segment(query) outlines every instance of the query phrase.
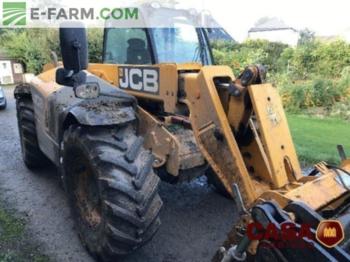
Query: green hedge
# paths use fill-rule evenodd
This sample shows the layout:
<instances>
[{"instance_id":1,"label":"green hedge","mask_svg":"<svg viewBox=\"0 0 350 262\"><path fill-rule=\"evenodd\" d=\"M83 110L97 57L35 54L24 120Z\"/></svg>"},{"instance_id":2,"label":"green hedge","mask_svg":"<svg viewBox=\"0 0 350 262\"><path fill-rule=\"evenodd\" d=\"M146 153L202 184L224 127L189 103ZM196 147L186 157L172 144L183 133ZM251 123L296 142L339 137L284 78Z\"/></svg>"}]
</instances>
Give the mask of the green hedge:
<instances>
[{"instance_id":1,"label":"green hedge","mask_svg":"<svg viewBox=\"0 0 350 262\"><path fill-rule=\"evenodd\" d=\"M5 50L8 55L16 58L24 64L27 72L35 73L36 74L41 72L43 65L51 61L50 55L51 51L55 51L60 59L60 54L58 36L58 30L56 29L14 29L10 30L1 30L0 34L1 48ZM90 62L97 62L101 61L102 55L103 29L88 29L89 59Z\"/></svg>"}]
</instances>

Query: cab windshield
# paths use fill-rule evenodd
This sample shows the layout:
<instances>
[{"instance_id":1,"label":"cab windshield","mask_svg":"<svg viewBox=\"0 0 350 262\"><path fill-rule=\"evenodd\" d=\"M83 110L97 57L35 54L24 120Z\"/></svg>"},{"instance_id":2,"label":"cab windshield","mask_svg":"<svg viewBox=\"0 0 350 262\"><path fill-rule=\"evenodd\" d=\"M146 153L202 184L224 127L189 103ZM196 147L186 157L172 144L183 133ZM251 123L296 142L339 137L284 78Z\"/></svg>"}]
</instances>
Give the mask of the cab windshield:
<instances>
[{"instance_id":1,"label":"cab windshield","mask_svg":"<svg viewBox=\"0 0 350 262\"><path fill-rule=\"evenodd\" d=\"M159 63L173 62L177 63L196 62L201 63L202 61L200 45L199 38L197 30L192 26L187 24L183 24L177 23L174 28L155 28L151 30L152 37L154 42L154 51Z\"/></svg>"},{"instance_id":2,"label":"cab windshield","mask_svg":"<svg viewBox=\"0 0 350 262\"><path fill-rule=\"evenodd\" d=\"M160 63L188 63L195 62L203 64L211 64L208 48L205 44L203 32L189 24L185 23L177 23L171 28L150 28L146 29L138 28L110 28L105 31L104 54L104 63L123 64L133 64L138 65Z\"/></svg>"}]
</instances>

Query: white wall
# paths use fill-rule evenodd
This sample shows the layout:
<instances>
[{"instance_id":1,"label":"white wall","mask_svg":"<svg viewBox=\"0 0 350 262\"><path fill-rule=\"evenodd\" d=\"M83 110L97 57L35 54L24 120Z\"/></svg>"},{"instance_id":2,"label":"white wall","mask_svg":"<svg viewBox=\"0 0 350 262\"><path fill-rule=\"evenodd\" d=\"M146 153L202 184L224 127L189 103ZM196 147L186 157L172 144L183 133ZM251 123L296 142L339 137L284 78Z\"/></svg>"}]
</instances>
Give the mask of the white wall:
<instances>
[{"instance_id":1,"label":"white wall","mask_svg":"<svg viewBox=\"0 0 350 262\"><path fill-rule=\"evenodd\" d=\"M291 46L296 46L299 38L299 33L292 30L277 30L273 31L253 32L249 32L248 38L251 39L264 39L273 42L281 42L287 44Z\"/></svg>"},{"instance_id":2,"label":"white wall","mask_svg":"<svg viewBox=\"0 0 350 262\"><path fill-rule=\"evenodd\" d=\"M0 60L0 83L3 84L12 84L14 83L13 76L12 65L10 60Z\"/></svg>"}]
</instances>

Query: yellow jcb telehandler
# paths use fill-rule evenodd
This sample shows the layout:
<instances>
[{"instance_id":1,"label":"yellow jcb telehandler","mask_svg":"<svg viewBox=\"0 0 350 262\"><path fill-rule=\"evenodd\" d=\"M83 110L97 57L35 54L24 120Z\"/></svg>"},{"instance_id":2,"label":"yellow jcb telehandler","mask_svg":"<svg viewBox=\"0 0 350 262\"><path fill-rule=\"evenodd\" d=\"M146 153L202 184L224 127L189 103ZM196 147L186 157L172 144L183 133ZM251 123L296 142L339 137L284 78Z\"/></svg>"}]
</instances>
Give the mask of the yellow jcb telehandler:
<instances>
[{"instance_id":1,"label":"yellow jcb telehandler","mask_svg":"<svg viewBox=\"0 0 350 262\"><path fill-rule=\"evenodd\" d=\"M63 65L56 65L15 88L18 122L24 162L30 168L37 168L51 161L58 167L69 198L79 234L84 244L93 255L104 260L111 260L130 253L152 238L160 225L159 214L162 203L157 191L159 178L172 183L188 180L204 174L224 194L231 196L236 202L241 218L235 225L227 242L215 258L220 261L242 261L246 259L261 261L296 261L307 259L349 261L350 203L350 161L340 146L342 161L338 168L320 162L308 176L302 174L279 95L275 87L265 82L266 72L262 66L249 66L236 78L228 66L214 65L209 36L218 28L197 28L179 18L173 28L105 28L103 64L89 64L85 28L60 28L60 42ZM265 232L272 223L279 233L284 223L293 223L299 231L303 224L308 224L313 235L323 218L340 220L346 235L338 246L327 248L315 238L304 236L297 240L311 245L297 251L290 246L290 240L282 239L285 248L279 248L272 239L253 240L249 237L248 226L253 223L260 223L259 232Z\"/></svg>"}]
</instances>

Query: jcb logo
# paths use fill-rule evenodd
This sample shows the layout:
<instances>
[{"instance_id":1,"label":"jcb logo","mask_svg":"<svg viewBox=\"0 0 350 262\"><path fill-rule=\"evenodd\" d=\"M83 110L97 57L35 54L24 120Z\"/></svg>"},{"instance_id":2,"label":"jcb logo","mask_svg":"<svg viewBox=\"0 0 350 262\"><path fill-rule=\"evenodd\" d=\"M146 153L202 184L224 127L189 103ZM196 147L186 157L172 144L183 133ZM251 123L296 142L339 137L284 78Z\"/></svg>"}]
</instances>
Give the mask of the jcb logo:
<instances>
[{"instance_id":1,"label":"jcb logo","mask_svg":"<svg viewBox=\"0 0 350 262\"><path fill-rule=\"evenodd\" d=\"M120 66L119 69L119 87L123 89L127 89L135 91L145 92L155 94L159 94L159 69L150 67L134 67Z\"/></svg>"}]
</instances>

